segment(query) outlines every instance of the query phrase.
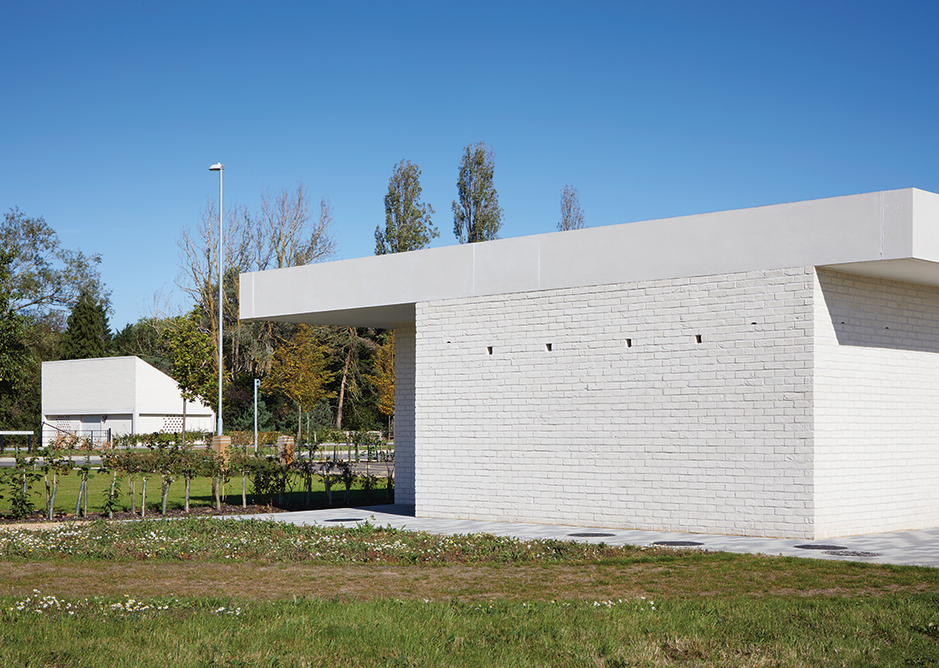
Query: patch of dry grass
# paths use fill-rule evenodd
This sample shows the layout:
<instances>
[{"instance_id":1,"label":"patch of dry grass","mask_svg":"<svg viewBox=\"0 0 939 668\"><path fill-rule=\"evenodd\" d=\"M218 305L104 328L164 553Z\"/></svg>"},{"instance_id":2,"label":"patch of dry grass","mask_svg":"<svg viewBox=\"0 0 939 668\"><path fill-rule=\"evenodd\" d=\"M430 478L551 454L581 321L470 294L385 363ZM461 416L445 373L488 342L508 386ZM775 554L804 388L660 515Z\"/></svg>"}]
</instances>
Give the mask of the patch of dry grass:
<instances>
[{"instance_id":1,"label":"patch of dry grass","mask_svg":"<svg viewBox=\"0 0 939 668\"><path fill-rule=\"evenodd\" d=\"M678 574L655 563L615 564L491 565L479 564L426 565L270 563L266 562L212 562L92 561L58 560L31 562L0 562L0 595L23 595L37 589L68 597L133 595L139 597L228 597L255 600L289 599L297 595L313 598L345 597L356 600L372 600L378 598L448 600L605 600L632 599L644 596L657 599L732 596L793 596L801 598L820 596L879 596L889 594L939 592L939 581L931 574L866 564L860 569L829 569L823 567L835 563L767 557L740 558L718 565L695 559L683 563ZM815 587L799 588L793 585L806 569L815 571Z\"/></svg>"}]
</instances>

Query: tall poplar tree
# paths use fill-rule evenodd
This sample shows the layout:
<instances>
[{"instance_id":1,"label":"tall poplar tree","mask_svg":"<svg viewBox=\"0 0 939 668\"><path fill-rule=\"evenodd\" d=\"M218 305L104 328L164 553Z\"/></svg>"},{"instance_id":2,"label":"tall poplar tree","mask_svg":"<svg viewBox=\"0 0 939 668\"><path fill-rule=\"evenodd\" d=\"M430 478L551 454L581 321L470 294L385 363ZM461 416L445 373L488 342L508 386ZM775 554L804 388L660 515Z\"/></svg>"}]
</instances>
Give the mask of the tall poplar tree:
<instances>
[{"instance_id":1,"label":"tall poplar tree","mask_svg":"<svg viewBox=\"0 0 939 668\"><path fill-rule=\"evenodd\" d=\"M558 224L557 229L563 231L579 229L583 229L587 227L582 210L580 206L578 193L577 189L569 185L565 185L562 191L560 204L561 214L561 219Z\"/></svg>"},{"instance_id":2,"label":"tall poplar tree","mask_svg":"<svg viewBox=\"0 0 939 668\"><path fill-rule=\"evenodd\" d=\"M420 183L421 170L408 160L402 160L395 167L389 182L388 191L384 198L385 216L385 230L377 226L375 232L376 247L375 254L379 255L417 250L426 247L439 233L431 221L431 215L435 213L431 205L420 202L422 190Z\"/></svg>"},{"instance_id":3,"label":"tall poplar tree","mask_svg":"<svg viewBox=\"0 0 939 668\"><path fill-rule=\"evenodd\" d=\"M454 234L460 243L472 243L497 239L502 223L502 211L498 203L498 195L493 183L494 167L494 153L484 142L465 146L457 183L459 200L453 200L452 207L454 218Z\"/></svg>"}]
</instances>

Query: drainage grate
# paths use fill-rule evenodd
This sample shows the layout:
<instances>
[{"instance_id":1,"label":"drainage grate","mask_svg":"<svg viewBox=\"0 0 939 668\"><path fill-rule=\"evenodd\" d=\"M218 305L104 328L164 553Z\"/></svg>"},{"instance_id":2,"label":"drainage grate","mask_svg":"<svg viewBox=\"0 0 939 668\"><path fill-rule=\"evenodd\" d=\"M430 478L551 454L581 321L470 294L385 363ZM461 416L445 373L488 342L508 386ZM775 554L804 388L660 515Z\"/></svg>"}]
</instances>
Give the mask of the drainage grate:
<instances>
[{"instance_id":1,"label":"drainage grate","mask_svg":"<svg viewBox=\"0 0 939 668\"><path fill-rule=\"evenodd\" d=\"M804 544L793 546L798 549L815 550L830 551L844 551L849 549L847 547L828 544Z\"/></svg>"},{"instance_id":2,"label":"drainage grate","mask_svg":"<svg viewBox=\"0 0 939 668\"><path fill-rule=\"evenodd\" d=\"M656 541L651 544L657 546L680 547L690 547L704 545L700 542L688 541L674 540L676 541Z\"/></svg>"},{"instance_id":3,"label":"drainage grate","mask_svg":"<svg viewBox=\"0 0 939 668\"><path fill-rule=\"evenodd\" d=\"M881 554L872 552L861 551L846 550L830 550L822 553L835 556L856 557L874 557L881 556Z\"/></svg>"},{"instance_id":4,"label":"drainage grate","mask_svg":"<svg viewBox=\"0 0 939 668\"><path fill-rule=\"evenodd\" d=\"M330 518L323 521L330 522L353 522L364 521L364 518Z\"/></svg>"},{"instance_id":5,"label":"drainage grate","mask_svg":"<svg viewBox=\"0 0 939 668\"><path fill-rule=\"evenodd\" d=\"M567 535L570 537L580 537L584 538L605 537L612 537L617 534L611 533L587 532L581 533L572 533Z\"/></svg>"}]
</instances>

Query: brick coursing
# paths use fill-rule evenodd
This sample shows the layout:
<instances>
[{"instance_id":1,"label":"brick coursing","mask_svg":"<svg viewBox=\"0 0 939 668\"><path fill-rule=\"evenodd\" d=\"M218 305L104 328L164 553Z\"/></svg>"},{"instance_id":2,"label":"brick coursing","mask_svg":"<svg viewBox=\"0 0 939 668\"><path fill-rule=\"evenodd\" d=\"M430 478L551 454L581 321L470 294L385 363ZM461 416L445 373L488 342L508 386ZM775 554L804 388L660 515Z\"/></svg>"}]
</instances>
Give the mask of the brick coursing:
<instances>
[{"instance_id":1,"label":"brick coursing","mask_svg":"<svg viewBox=\"0 0 939 668\"><path fill-rule=\"evenodd\" d=\"M939 526L939 318L939 288L819 270L815 288L815 460L817 535L822 537Z\"/></svg>"},{"instance_id":2,"label":"brick coursing","mask_svg":"<svg viewBox=\"0 0 939 668\"><path fill-rule=\"evenodd\" d=\"M398 501L415 503L418 515L816 539L863 533L939 526L939 382L939 289L807 267L511 294L417 304L415 325L398 328L397 379Z\"/></svg>"},{"instance_id":3,"label":"brick coursing","mask_svg":"<svg viewBox=\"0 0 939 668\"><path fill-rule=\"evenodd\" d=\"M395 326L395 502L399 504L411 505L415 503L414 473L415 469L414 409L415 335L415 323L403 323Z\"/></svg>"},{"instance_id":4,"label":"brick coursing","mask_svg":"<svg viewBox=\"0 0 939 668\"><path fill-rule=\"evenodd\" d=\"M414 473L417 513L429 516L524 521L632 528L811 537L813 530L812 385L814 272L811 267L542 291L421 303L416 306Z\"/></svg>"}]
</instances>

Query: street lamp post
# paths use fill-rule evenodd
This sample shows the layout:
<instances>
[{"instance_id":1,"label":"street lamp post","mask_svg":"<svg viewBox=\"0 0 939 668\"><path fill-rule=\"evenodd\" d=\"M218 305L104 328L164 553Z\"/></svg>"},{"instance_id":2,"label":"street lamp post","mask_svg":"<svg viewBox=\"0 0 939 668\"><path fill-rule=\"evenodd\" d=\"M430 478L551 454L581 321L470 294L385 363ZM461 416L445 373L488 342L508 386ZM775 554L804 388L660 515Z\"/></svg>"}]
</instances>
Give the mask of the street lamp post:
<instances>
[{"instance_id":1,"label":"street lamp post","mask_svg":"<svg viewBox=\"0 0 939 668\"><path fill-rule=\"evenodd\" d=\"M260 379L254 379L254 454L257 455L258 445L258 391L260 384Z\"/></svg>"},{"instance_id":2,"label":"street lamp post","mask_svg":"<svg viewBox=\"0 0 939 668\"><path fill-rule=\"evenodd\" d=\"M219 175L219 265L218 273L219 283L218 328L218 402L217 425L217 436L223 436L222 399L223 377L223 279L224 254L223 231L223 175L224 165L219 162L210 166L210 171L217 171Z\"/></svg>"}]
</instances>

